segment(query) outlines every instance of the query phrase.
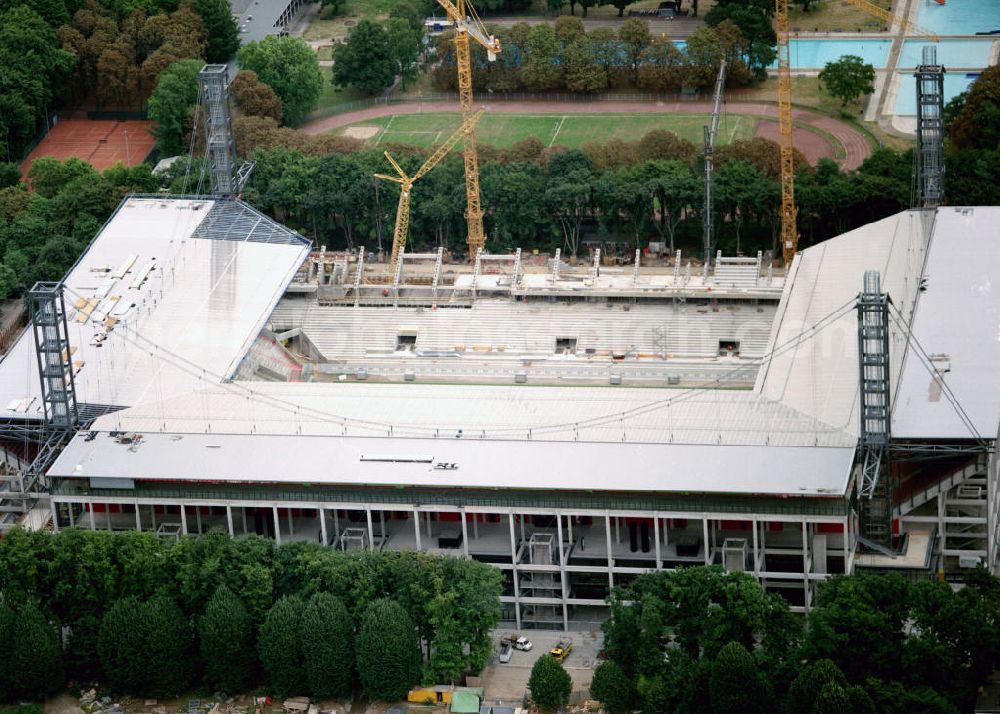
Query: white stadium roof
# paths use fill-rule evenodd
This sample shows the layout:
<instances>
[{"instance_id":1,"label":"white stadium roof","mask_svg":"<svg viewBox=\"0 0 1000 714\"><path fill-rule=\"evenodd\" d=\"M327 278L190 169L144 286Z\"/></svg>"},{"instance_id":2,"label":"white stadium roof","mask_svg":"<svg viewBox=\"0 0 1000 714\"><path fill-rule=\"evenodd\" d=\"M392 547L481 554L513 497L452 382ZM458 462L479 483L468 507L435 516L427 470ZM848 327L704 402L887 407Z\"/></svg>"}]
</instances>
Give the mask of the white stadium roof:
<instances>
[{"instance_id":1,"label":"white stadium roof","mask_svg":"<svg viewBox=\"0 0 1000 714\"><path fill-rule=\"evenodd\" d=\"M801 252L794 263L772 326L770 346L754 390L456 384L244 381L231 379L309 250L302 239L238 203L227 202L224 211L245 213L223 216L211 201L129 199L66 279L68 303L102 288L91 268L155 261L157 267L145 283L121 298L135 304L134 315L112 330L103 347L90 347L91 324L71 322L71 339L77 347L79 402L125 406L94 421L94 432L131 431L143 436L133 449L103 434L76 436L49 472L57 477L567 489L590 489L841 496L847 487L857 439L857 331L854 304L865 270L877 269L904 325L893 327L891 346L896 434L961 437L950 401L934 398L928 374L907 350L908 324L928 353L947 354L952 370L944 378L986 437L997 427L1000 380L988 379L998 357L997 246L986 246L1000 219L1000 209L947 209L903 212ZM39 393L29 332L0 365L0 407ZM221 218L206 229L208 207ZM919 294L925 261L928 292ZM455 469L433 468L438 463L457 464Z\"/></svg>"},{"instance_id":2,"label":"white stadium roof","mask_svg":"<svg viewBox=\"0 0 1000 714\"><path fill-rule=\"evenodd\" d=\"M132 198L125 200L63 282L78 404L131 406L191 392L199 385L199 375L231 376L310 249L307 241L242 204L230 201ZM41 418L40 387L32 333L27 329L0 364L0 417L10 419ZM109 317L117 322L100 345L93 338ZM169 361L160 356L165 350L176 358Z\"/></svg>"}]
</instances>

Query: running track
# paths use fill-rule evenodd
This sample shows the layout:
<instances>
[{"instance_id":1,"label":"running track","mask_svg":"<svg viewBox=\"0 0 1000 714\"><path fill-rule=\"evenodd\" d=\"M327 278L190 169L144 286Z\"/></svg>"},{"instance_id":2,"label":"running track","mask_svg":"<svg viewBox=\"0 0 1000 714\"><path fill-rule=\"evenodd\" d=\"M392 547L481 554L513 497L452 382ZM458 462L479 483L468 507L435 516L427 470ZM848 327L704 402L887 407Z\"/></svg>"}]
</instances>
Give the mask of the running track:
<instances>
[{"instance_id":1,"label":"running track","mask_svg":"<svg viewBox=\"0 0 1000 714\"><path fill-rule=\"evenodd\" d=\"M802 109L794 109L793 115L794 120L822 131L825 135L799 128L794 131L795 144L812 163L824 156L833 157L834 152L827 135L840 145L846 157L839 162L844 169L857 169L872 152L872 146L866 135L858 129L842 121ZM713 110L710 102L657 102L611 101L581 102L541 101L535 102L518 101L506 102L493 99L488 104L489 111L495 113L529 114L534 113L563 114L615 114L646 113L707 114ZM406 102L390 105L381 105L312 121L297 127L309 134L320 134L369 119L397 114L456 112L456 102ZM777 108L774 104L731 102L726 104L725 111L730 114L755 115L773 120L760 125L757 135L774 139L777 134Z\"/></svg>"}]
</instances>

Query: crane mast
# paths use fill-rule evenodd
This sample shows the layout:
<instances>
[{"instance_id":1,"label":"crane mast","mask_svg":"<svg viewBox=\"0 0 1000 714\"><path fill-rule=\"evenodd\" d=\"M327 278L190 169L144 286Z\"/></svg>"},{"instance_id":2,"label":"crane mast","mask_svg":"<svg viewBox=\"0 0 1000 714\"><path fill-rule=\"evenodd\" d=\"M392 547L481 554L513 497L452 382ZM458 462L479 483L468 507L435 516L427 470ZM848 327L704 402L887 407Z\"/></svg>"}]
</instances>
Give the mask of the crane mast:
<instances>
[{"instance_id":1,"label":"crane mast","mask_svg":"<svg viewBox=\"0 0 1000 714\"><path fill-rule=\"evenodd\" d=\"M489 61L494 61L500 49L499 41L488 35L477 20L469 15L473 12L471 4L465 0L437 0L455 24L455 48L461 116L465 127L463 156L465 167L467 238L470 260L486 245L483 227L483 214L480 197L477 145L473 125L467 122L473 115L473 103L470 36L487 49Z\"/></svg>"},{"instance_id":2,"label":"crane mast","mask_svg":"<svg viewBox=\"0 0 1000 714\"><path fill-rule=\"evenodd\" d=\"M709 127L704 127L705 139L704 159L705 163L705 187L703 224L704 258L706 269L710 262L714 227L713 177L714 165L714 148L718 128L720 112L720 105L724 88L726 62L722 59L719 69L714 91L714 101L712 117Z\"/></svg>"},{"instance_id":3,"label":"crane mast","mask_svg":"<svg viewBox=\"0 0 1000 714\"><path fill-rule=\"evenodd\" d=\"M396 272L396 265L407 241L410 203L413 184L431 170L452 150L459 140L471 130L485 112L482 110L469 116L460 126L423 164L411 178L387 150L383 153L397 173L397 176L376 173L374 177L400 184L400 197L397 207L390 264L392 272Z\"/></svg>"},{"instance_id":4,"label":"crane mast","mask_svg":"<svg viewBox=\"0 0 1000 714\"><path fill-rule=\"evenodd\" d=\"M798 240L794 186L793 131L792 116L792 96L790 62L788 0L775 0L775 26L777 38L778 64L778 93L779 137L781 177L781 240L785 267L790 266L796 252Z\"/></svg>"},{"instance_id":5,"label":"crane mast","mask_svg":"<svg viewBox=\"0 0 1000 714\"><path fill-rule=\"evenodd\" d=\"M796 254L798 240L794 186L793 136L788 5L788 0L775 0L775 27L777 39L778 67L778 105L781 178L781 237L784 262L787 270ZM938 42L938 36L903 17L897 15L874 4L868 0L845 0L848 4L884 21L890 26L895 23L905 31L928 39L933 42Z\"/></svg>"}]
</instances>

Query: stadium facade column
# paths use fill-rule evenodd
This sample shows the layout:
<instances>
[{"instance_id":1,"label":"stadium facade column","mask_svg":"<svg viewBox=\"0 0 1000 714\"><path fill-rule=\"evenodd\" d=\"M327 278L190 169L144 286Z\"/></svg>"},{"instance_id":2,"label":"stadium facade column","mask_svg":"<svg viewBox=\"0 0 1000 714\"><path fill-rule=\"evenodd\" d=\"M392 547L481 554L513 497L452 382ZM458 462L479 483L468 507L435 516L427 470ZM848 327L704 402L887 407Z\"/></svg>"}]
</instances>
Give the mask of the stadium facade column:
<instances>
[{"instance_id":1,"label":"stadium facade column","mask_svg":"<svg viewBox=\"0 0 1000 714\"><path fill-rule=\"evenodd\" d=\"M328 540L326 520L326 509L321 506L318 507L321 539L323 546L328 545L329 541Z\"/></svg>"},{"instance_id":2,"label":"stadium facade column","mask_svg":"<svg viewBox=\"0 0 1000 714\"><path fill-rule=\"evenodd\" d=\"M515 617L517 629L521 629L520 595L519 584L519 578L517 564L517 552L514 522L514 512L509 510L508 515L511 553L512 575L512 580L514 589L515 609Z\"/></svg>"},{"instance_id":3,"label":"stadium facade column","mask_svg":"<svg viewBox=\"0 0 1000 714\"><path fill-rule=\"evenodd\" d=\"M233 520L232 508L230 504L226 504L226 511L228 530L230 537L234 537L235 535L234 529Z\"/></svg>"}]
</instances>

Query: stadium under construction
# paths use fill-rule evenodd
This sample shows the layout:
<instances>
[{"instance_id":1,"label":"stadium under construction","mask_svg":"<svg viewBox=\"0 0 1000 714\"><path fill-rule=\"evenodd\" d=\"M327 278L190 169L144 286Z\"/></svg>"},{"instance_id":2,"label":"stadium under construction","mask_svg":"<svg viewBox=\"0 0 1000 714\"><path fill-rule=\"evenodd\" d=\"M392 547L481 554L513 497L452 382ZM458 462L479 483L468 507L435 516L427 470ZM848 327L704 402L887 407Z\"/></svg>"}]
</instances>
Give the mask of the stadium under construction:
<instances>
[{"instance_id":1,"label":"stadium under construction","mask_svg":"<svg viewBox=\"0 0 1000 714\"><path fill-rule=\"evenodd\" d=\"M449 265L440 253L403 255L393 272L364 252L327 253L236 199L127 197L61 283L37 286L29 293L30 324L0 363L0 430L5 448L5 524L152 531L168 539L212 530L318 542L340 549L391 549L444 553L488 562L505 573L504 616L522 627L562 627L601 619L609 589L649 570L712 562L751 574L798 609L809 609L819 583L832 574L891 570L917 577L950 577L978 564L996 568L998 551L1000 364L1000 208L934 208L903 212L802 251L784 274L760 259L717 257L711 271L689 267L680 255L669 265L608 265L596 252L580 266L524 253L480 256L472 265Z\"/></svg>"}]
</instances>

